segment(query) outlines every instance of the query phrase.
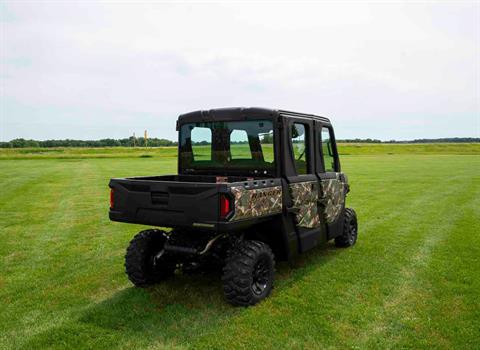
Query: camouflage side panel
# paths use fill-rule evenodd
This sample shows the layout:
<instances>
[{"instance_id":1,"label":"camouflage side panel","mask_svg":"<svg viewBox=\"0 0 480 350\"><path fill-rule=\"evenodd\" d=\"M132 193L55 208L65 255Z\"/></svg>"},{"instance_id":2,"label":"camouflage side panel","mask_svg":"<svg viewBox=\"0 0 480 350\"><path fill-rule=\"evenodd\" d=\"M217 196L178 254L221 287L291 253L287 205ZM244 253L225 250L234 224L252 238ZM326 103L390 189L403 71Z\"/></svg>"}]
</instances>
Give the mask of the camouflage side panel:
<instances>
[{"instance_id":1,"label":"camouflage side panel","mask_svg":"<svg viewBox=\"0 0 480 350\"><path fill-rule=\"evenodd\" d=\"M343 182L341 179L340 173L337 173L335 179L325 179L321 181L322 187L322 198L326 198L324 203L325 207L324 213L326 222L331 223L335 222L339 216L341 212L345 202L345 196L346 182Z\"/></svg>"},{"instance_id":2,"label":"camouflage side panel","mask_svg":"<svg viewBox=\"0 0 480 350\"><path fill-rule=\"evenodd\" d=\"M280 213L282 210L282 190L281 186L277 186L265 188L251 189L247 189L241 186L234 186L230 188L235 200L234 206L235 210L234 215L231 219L231 221L258 217Z\"/></svg>"},{"instance_id":3,"label":"camouflage side panel","mask_svg":"<svg viewBox=\"0 0 480 350\"><path fill-rule=\"evenodd\" d=\"M320 226L320 219L317 202L318 198L318 181L310 181L308 182L303 182L290 184L289 187L293 202L293 207L298 209L299 211L296 215L296 222L298 226L308 228L314 228Z\"/></svg>"}]
</instances>

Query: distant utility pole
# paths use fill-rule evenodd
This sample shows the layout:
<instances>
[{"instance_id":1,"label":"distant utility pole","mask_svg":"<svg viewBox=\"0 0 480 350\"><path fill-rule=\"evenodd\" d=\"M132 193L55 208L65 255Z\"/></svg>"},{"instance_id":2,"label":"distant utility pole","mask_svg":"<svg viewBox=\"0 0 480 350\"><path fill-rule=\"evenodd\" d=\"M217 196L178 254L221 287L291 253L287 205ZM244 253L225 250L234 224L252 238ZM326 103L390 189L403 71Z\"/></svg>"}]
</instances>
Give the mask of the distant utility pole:
<instances>
[{"instance_id":1,"label":"distant utility pole","mask_svg":"<svg viewBox=\"0 0 480 350\"><path fill-rule=\"evenodd\" d=\"M137 146L136 145L136 140L135 131L133 134L133 147Z\"/></svg>"},{"instance_id":2,"label":"distant utility pole","mask_svg":"<svg viewBox=\"0 0 480 350\"><path fill-rule=\"evenodd\" d=\"M144 133L144 137L145 147L147 147L148 139L147 130L145 130Z\"/></svg>"}]
</instances>

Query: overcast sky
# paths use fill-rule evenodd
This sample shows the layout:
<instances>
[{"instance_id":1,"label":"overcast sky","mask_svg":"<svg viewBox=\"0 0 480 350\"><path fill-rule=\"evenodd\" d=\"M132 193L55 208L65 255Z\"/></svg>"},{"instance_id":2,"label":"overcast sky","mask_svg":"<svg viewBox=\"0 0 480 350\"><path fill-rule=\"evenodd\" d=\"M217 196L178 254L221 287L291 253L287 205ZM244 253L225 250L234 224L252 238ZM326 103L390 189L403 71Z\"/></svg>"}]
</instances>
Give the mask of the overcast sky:
<instances>
[{"instance_id":1,"label":"overcast sky","mask_svg":"<svg viewBox=\"0 0 480 350\"><path fill-rule=\"evenodd\" d=\"M147 129L151 137L175 139L175 120L178 115L193 110L232 106L254 106L286 109L323 115L332 119L338 138L377 138L381 140L447 137L479 137L480 13L478 2L421 3L352 5L348 3L312 4L305 3L221 4L110 2L30 1L0 1L1 24L1 109L0 140L17 138L48 139L55 138L96 139L109 137L122 138Z\"/></svg>"}]
</instances>

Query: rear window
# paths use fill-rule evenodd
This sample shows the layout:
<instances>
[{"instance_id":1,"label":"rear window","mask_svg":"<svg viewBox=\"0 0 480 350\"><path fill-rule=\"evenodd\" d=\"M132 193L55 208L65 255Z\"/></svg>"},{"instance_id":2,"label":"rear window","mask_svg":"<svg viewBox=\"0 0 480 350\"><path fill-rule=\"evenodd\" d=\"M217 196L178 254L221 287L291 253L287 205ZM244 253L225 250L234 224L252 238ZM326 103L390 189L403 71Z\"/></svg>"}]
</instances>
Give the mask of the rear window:
<instances>
[{"instance_id":1,"label":"rear window","mask_svg":"<svg viewBox=\"0 0 480 350\"><path fill-rule=\"evenodd\" d=\"M190 123L182 125L180 131L180 167L183 173L207 172L211 170L217 173L250 173L254 175L272 175L275 168L273 145L273 126L271 121L265 120L251 120L253 121L217 122L208 122Z\"/></svg>"},{"instance_id":2,"label":"rear window","mask_svg":"<svg viewBox=\"0 0 480 350\"><path fill-rule=\"evenodd\" d=\"M192 143L192 150L195 155L197 160L207 160L211 159L211 151L210 147L204 147L210 145L212 136L211 129L203 127L199 127L192 129L191 138L196 141Z\"/></svg>"}]
</instances>

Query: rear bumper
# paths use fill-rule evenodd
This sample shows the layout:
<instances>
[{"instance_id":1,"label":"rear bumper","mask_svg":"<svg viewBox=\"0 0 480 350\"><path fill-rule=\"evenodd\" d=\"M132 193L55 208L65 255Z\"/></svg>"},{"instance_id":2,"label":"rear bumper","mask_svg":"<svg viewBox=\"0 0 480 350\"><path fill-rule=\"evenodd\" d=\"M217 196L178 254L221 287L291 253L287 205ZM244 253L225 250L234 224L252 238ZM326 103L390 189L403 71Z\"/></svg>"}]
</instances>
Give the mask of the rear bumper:
<instances>
[{"instance_id":1,"label":"rear bumper","mask_svg":"<svg viewBox=\"0 0 480 350\"><path fill-rule=\"evenodd\" d=\"M218 221L212 222L197 222L186 220L183 214L167 213L162 211L148 210L142 210L139 215L132 216L125 212L114 210L109 210L109 216L110 220L118 222L164 227L177 227L192 228L204 231L209 231L219 233L237 232L238 231L244 230L251 226L266 221L271 220L275 217L269 216L256 218L252 219L229 222Z\"/></svg>"}]
</instances>

